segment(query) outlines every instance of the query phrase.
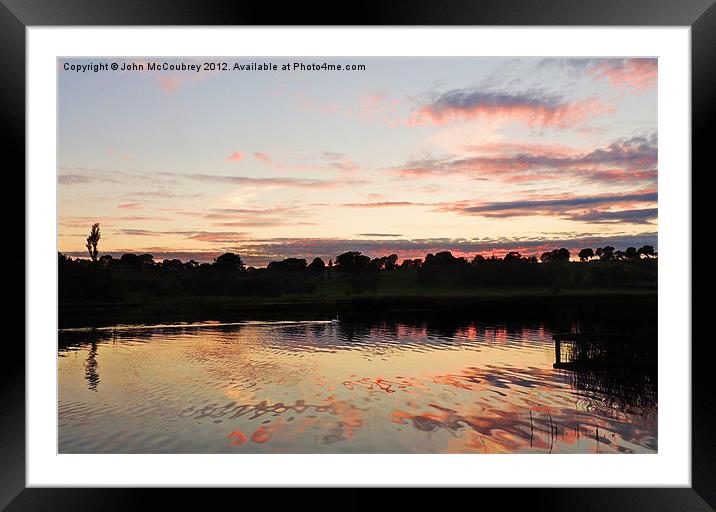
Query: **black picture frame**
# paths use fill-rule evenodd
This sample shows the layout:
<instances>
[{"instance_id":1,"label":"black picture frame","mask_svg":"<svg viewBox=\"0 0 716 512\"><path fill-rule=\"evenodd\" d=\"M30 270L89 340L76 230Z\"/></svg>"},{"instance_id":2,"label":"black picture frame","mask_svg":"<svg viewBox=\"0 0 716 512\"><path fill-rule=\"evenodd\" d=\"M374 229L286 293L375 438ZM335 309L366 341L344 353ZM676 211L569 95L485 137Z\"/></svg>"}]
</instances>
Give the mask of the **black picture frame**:
<instances>
[{"instance_id":1,"label":"black picture frame","mask_svg":"<svg viewBox=\"0 0 716 512\"><path fill-rule=\"evenodd\" d=\"M691 26L692 76L692 169L692 180L712 167L711 141L707 130L716 109L716 8L713 0L582 0L459 0L444 2L427 0L397 1L362 1L353 8L337 3L286 4L184 0L0 0L0 65L1 77L0 114L6 151L14 165L5 168L19 176L25 167L25 29L32 26L143 25L442 25L587 26ZM461 495L472 501L478 491L483 506L486 498L498 500L508 494L510 508L522 506L555 510L712 510L716 501L716 469L711 372L713 350L708 336L698 340L696 327L702 327L694 318L692 340L692 484L691 488L485 489ZM25 488L25 350L17 340L7 339L5 345L0 407L0 507L9 510L100 510L148 507L158 491L134 489L54 489ZM711 289L715 256L694 259L692 270L709 278L695 280L694 291ZM164 506L175 500L185 506L207 506L204 498L181 489L160 491ZM352 508L369 508L375 504L367 489L350 489L340 500ZM699 216L692 209L693 235L699 234ZM411 493L412 498L427 507L423 493ZM212 491L212 502L222 499ZM24 191L24 180L17 183Z\"/></svg>"}]
</instances>

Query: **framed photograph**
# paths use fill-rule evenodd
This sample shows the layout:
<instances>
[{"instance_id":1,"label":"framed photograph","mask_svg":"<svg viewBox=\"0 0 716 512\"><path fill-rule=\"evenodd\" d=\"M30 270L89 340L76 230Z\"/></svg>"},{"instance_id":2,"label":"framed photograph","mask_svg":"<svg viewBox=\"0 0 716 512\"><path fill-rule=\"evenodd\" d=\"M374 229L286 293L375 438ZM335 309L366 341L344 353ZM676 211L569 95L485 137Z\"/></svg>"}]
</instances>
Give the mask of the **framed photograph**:
<instances>
[{"instance_id":1,"label":"framed photograph","mask_svg":"<svg viewBox=\"0 0 716 512\"><path fill-rule=\"evenodd\" d=\"M477 487L550 509L712 510L715 498L708 344L692 343L692 167L706 164L706 121L714 111L713 57L716 10L711 1L629 3L499 2L365 6L355 20L340 20L328 9L318 19L306 12L197 3L20 2L3 0L0 11L5 131L18 168L24 168L26 198L25 347L9 346L5 371L0 504L12 509L126 508L141 499L139 487L350 487L355 506L370 506L364 487Z\"/></svg>"}]
</instances>

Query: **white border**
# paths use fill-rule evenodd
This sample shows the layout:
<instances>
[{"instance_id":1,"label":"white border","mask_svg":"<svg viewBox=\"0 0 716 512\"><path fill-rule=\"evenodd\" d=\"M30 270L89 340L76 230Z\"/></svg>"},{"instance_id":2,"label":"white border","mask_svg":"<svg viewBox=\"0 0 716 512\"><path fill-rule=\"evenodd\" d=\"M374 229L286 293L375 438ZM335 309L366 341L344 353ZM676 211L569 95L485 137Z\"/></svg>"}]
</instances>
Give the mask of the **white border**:
<instances>
[{"instance_id":1,"label":"white border","mask_svg":"<svg viewBox=\"0 0 716 512\"><path fill-rule=\"evenodd\" d=\"M154 486L325 485L596 486L690 486L690 359L691 355L690 284L691 241L690 236L690 28L683 28L307 28L33 28L27 30L27 233L28 272L27 277L27 486ZM61 56L149 56L478 56L659 56L659 277L659 412L658 455L169 455L57 455L56 450L57 413L56 386L56 267L47 263L56 257L56 57Z\"/></svg>"}]
</instances>

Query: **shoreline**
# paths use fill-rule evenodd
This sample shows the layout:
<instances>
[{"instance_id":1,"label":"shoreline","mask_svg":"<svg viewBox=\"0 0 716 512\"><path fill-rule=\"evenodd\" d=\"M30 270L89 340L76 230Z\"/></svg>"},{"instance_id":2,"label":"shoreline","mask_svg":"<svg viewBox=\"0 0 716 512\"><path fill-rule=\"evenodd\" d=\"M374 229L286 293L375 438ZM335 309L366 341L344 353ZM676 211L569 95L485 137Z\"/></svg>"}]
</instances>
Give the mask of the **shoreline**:
<instances>
[{"instance_id":1,"label":"shoreline","mask_svg":"<svg viewBox=\"0 0 716 512\"><path fill-rule=\"evenodd\" d=\"M102 326L122 323L135 324L170 321L190 322L221 320L276 319L329 319L338 314L345 316L373 316L427 313L507 317L527 318L549 316L569 311L598 311L603 314L613 310L617 304L656 313L657 290L652 288L638 289L578 289L554 291L540 288L536 289L482 290L478 293L430 293L409 295L365 294L342 297L330 296L287 296L271 298L253 298L222 296L179 297L157 300L105 303L78 303L61 305L58 310L58 328Z\"/></svg>"}]
</instances>

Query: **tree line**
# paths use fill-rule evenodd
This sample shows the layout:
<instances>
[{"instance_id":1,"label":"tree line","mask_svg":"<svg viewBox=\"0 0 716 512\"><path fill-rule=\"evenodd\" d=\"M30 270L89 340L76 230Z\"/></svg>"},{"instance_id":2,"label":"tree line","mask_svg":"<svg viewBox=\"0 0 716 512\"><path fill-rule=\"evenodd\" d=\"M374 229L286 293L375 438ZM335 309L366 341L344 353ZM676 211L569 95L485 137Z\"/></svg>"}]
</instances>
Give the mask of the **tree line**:
<instances>
[{"instance_id":1,"label":"tree line","mask_svg":"<svg viewBox=\"0 0 716 512\"><path fill-rule=\"evenodd\" d=\"M314 294L318 290L345 288L346 294L377 290L382 276L398 275L415 276L404 282L408 286L448 286L453 287L523 285L527 286L598 285L650 285L656 282L656 253L652 246L630 247L622 251L610 246L581 249L577 256L581 262L600 262L586 265L570 261L570 250L559 248L534 256L524 256L518 252L509 252L503 257L477 255L470 259L444 251L428 254L423 258L404 259L401 263L396 254L373 258L358 251L347 251L326 262L320 256L309 260L293 257L271 262L264 268L247 267L239 254L228 252L216 257L211 263L173 259L155 261L153 255L127 253L118 258L106 254L100 256L99 245L101 234L99 224L94 224L87 239L88 259L72 258L58 253L60 302L99 300L109 301L183 295L219 295L274 296L285 294Z\"/></svg>"}]
</instances>

